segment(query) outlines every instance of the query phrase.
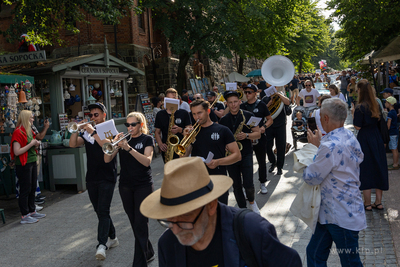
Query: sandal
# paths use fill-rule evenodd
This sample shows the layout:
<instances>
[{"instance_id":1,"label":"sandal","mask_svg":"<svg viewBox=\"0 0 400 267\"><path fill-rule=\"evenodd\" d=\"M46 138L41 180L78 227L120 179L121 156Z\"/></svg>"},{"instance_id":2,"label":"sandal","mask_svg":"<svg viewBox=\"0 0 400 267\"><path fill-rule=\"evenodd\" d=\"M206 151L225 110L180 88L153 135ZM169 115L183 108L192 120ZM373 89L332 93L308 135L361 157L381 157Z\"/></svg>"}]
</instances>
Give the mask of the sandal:
<instances>
[{"instance_id":1,"label":"sandal","mask_svg":"<svg viewBox=\"0 0 400 267\"><path fill-rule=\"evenodd\" d=\"M285 154L287 154L290 149L292 145L290 143L286 143L286 149Z\"/></svg>"},{"instance_id":2,"label":"sandal","mask_svg":"<svg viewBox=\"0 0 400 267\"><path fill-rule=\"evenodd\" d=\"M366 211L372 211L372 205L364 205L365 212ZM371 209L366 209L369 207L371 207Z\"/></svg>"},{"instance_id":3,"label":"sandal","mask_svg":"<svg viewBox=\"0 0 400 267\"><path fill-rule=\"evenodd\" d=\"M395 166L393 164L388 166L388 170L398 170L400 167L399 165Z\"/></svg>"},{"instance_id":4,"label":"sandal","mask_svg":"<svg viewBox=\"0 0 400 267\"><path fill-rule=\"evenodd\" d=\"M373 209L382 210L384 209L383 205L381 203L377 204L373 203L371 206ZM383 208L378 208L380 206Z\"/></svg>"}]
</instances>

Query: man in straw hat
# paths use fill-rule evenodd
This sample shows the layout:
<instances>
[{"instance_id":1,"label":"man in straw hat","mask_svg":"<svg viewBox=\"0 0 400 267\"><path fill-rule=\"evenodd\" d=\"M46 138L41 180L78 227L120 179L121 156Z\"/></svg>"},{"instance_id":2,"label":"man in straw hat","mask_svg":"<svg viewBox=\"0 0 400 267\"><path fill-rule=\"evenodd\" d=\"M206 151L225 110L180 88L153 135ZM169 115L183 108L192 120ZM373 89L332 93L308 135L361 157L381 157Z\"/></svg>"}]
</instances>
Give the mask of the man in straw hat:
<instances>
[{"instance_id":1,"label":"man in straw hat","mask_svg":"<svg viewBox=\"0 0 400 267\"><path fill-rule=\"evenodd\" d=\"M190 157L173 160L165 165L163 182L161 188L150 195L142 202L140 210L144 216L157 220L168 229L160 238L158 244L159 266L171 266L175 267L194 266L227 266L231 267L242 266L246 264L240 253L233 229L234 216L238 209L218 202L217 198L226 192L232 186L232 179L224 175L209 175L205 166L199 157ZM273 225L252 211L245 215L242 229L251 248L258 266L302 266L301 260L297 252L279 242Z\"/></svg>"}]
</instances>

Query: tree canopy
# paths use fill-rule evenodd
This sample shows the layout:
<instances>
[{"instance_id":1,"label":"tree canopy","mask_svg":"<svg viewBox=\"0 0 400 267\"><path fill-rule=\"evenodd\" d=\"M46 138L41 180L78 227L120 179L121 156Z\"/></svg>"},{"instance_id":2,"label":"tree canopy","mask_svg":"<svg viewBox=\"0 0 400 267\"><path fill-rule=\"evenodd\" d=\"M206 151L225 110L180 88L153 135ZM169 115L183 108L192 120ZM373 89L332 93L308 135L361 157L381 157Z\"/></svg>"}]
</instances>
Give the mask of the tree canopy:
<instances>
[{"instance_id":1,"label":"tree canopy","mask_svg":"<svg viewBox=\"0 0 400 267\"><path fill-rule=\"evenodd\" d=\"M388 44L390 40L400 34L400 29L397 24L400 20L400 6L397 1L387 0L348 0L344 1L340 0L331 0L327 3L328 7L334 10L331 16L332 19L338 23L341 28L336 34L338 38L338 49L342 58L353 60L359 59L373 50L377 50L383 46Z\"/></svg>"},{"instance_id":2,"label":"tree canopy","mask_svg":"<svg viewBox=\"0 0 400 267\"><path fill-rule=\"evenodd\" d=\"M13 17L13 22L8 29L2 29L1 33L11 42L19 39L21 33L27 33L33 43L44 45L51 45L55 43L63 44L63 40L60 37L60 30L70 30L78 34L79 30L76 26L76 22L82 22L89 23L87 19L87 13L104 23L111 24L119 24L121 18L129 14L129 10L133 7L134 0L98 0L94 1L78 0L3 0L0 3L14 6L12 13Z\"/></svg>"}]
</instances>

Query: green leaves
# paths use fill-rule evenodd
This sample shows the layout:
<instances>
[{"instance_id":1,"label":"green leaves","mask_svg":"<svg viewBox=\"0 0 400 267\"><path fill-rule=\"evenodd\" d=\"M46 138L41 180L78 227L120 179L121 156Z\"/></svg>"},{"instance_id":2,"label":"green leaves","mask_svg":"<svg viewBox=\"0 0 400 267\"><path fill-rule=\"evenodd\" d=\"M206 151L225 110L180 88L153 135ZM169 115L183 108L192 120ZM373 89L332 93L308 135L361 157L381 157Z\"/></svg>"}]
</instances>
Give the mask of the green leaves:
<instances>
[{"instance_id":1,"label":"green leaves","mask_svg":"<svg viewBox=\"0 0 400 267\"><path fill-rule=\"evenodd\" d=\"M133 0L98 0L94 1L76 0L8 0L3 2L6 4L15 4L13 11L14 16L12 25L4 31L0 31L10 42L17 41L22 33L27 33L33 42L42 45L51 45L55 43L61 44L65 41L60 38L61 31L66 30L72 31L78 34L77 22L90 23L87 19L87 14L91 15L104 23L111 24L119 24L121 18L127 15L129 10L133 7Z\"/></svg>"}]
</instances>

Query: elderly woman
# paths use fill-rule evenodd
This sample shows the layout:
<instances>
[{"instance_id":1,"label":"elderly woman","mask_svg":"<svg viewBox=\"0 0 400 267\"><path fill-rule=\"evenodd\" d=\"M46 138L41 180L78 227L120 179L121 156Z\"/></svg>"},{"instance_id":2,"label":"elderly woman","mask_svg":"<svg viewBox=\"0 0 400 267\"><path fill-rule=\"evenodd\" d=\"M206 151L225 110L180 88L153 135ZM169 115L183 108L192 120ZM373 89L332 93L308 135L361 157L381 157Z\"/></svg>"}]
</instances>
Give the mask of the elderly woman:
<instances>
[{"instance_id":1,"label":"elderly woman","mask_svg":"<svg viewBox=\"0 0 400 267\"><path fill-rule=\"evenodd\" d=\"M357 138L365 155L364 160L360 165L360 178L361 184L359 189L363 191L364 199L364 206L366 211L370 211L374 208L379 210L383 210L382 201L383 190L389 190L387 162L384 144L382 137L377 126L380 115L378 102L375 100L375 96L372 88L370 84L367 80L363 79L357 84L358 92L358 105L352 110L353 116L353 126L359 131ZM375 189L376 193L375 203L371 204L371 189Z\"/></svg>"},{"instance_id":2,"label":"elderly woman","mask_svg":"<svg viewBox=\"0 0 400 267\"><path fill-rule=\"evenodd\" d=\"M21 214L22 213L21 224L29 224L38 222L38 219L44 218L47 215L36 212L35 201L35 194L37 182L37 157L36 148L41 144L36 138L36 134L32 129L32 125L34 120L34 116L32 112L27 110L24 110L19 113L17 124L12 136L10 153L11 151L11 159L15 160L16 170L16 174L19 180L20 190L18 202Z\"/></svg>"},{"instance_id":3,"label":"elderly woman","mask_svg":"<svg viewBox=\"0 0 400 267\"><path fill-rule=\"evenodd\" d=\"M328 87L328 88L330 92L330 96L333 98L338 98L346 102L346 100L343 94L340 92L339 91L338 87L335 85L333 84Z\"/></svg>"}]
</instances>

